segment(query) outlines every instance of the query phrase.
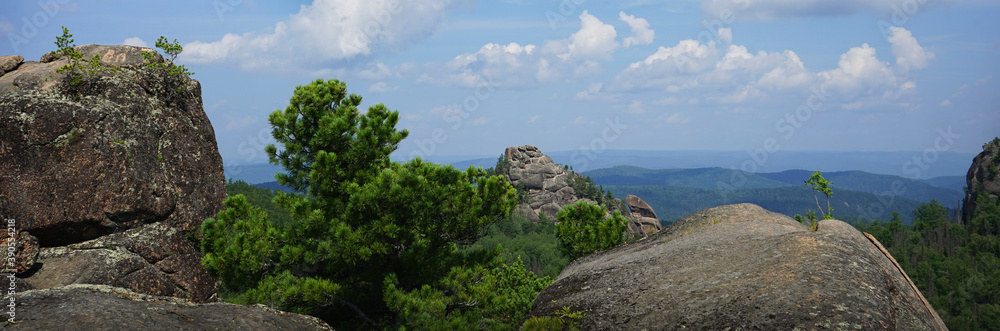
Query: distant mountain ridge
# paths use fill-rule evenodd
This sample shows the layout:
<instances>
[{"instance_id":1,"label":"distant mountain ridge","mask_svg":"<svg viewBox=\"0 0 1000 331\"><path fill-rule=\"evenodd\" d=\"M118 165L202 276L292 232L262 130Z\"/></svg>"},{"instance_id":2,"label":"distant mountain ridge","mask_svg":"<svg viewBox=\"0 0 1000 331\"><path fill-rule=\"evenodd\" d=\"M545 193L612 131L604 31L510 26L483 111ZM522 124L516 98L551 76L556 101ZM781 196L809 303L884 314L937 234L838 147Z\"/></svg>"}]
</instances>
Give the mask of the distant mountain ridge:
<instances>
[{"instance_id":1,"label":"distant mountain ridge","mask_svg":"<svg viewBox=\"0 0 1000 331\"><path fill-rule=\"evenodd\" d=\"M717 190L767 189L783 187L805 187L804 181L814 172L807 170L791 170L774 173L749 173L743 171L719 168L679 169L647 169L631 166L619 166L613 168L593 170L583 173L592 178L597 184L607 186L634 186L657 185ZM832 182L834 190L848 190L875 194L882 196L884 201L896 197L922 202L937 201L950 208L957 208L962 202L963 192L931 185L925 182L889 175L874 174L862 171L823 172L824 177Z\"/></svg>"},{"instance_id":2,"label":"distant mountain ridge","mask_svg":"<svg viewBox=\"0 0 1000 331\"><path fill-rule=\"evenodd\" d=\"M650 169L677 169L708 168L741 169L748 160L754 164L747 169L756 172L778 172L796 169L812 169L825 172L858 170L876 174L886 174L931 181L939 177L961 176L963 183L969 162L975 157L975 153L940 152L938 159L922 168L914 166L912 159L922 155L917 151L861 152L818 151L781 151L767 155L763 162L754 162L746 151L654 151L605 149L605 150L583 152L578 150L546 152L555 162L573 167L575 172L584 172L599 169L628 165ZM243 180L252 184L273 181L273 174L282 168L267 163L244 165L226 162L226 177L235 180ZM495 156L467 155L431 155L423 159L436 163L450 164L459 169L464 169L471 165L484 168L492 167L500 153ZM960 191L962 186L957 186L955 181L946 178L945 187ZM408 161L396 156L392 161L401 162Z\"/></svg>"}]
</instances>

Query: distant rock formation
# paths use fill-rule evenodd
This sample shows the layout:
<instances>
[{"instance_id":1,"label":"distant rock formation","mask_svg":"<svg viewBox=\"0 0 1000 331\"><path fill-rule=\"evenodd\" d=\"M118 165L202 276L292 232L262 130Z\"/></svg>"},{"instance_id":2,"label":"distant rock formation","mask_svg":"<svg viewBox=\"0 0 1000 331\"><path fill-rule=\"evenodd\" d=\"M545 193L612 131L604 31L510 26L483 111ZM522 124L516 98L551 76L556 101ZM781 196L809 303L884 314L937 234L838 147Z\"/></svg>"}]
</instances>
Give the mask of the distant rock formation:
<instances>
[{"instance_id":1,"label":"distant rock formation","mask_svg":"<svg viewBox=\"0 0 1000 331\"><path fill-rule=\"evenodd\" d=\"M944 324L903 271L874 238L863 234L844 222L833 220L822 220L816 232L786 216L771 212L753 204L737 204L706 209L681 219L656 234L633 243L583 257L568 265L555 281L534 300L532 316L553 316L562 306L587 315L578 322L583 330L612 329L630 330L737 329L788 330L794 329L945 330Z\"/></svg>"},{"instance_id":2,"label":"distant rock formation","mask_svg":"<svg viewBox=\"0 0 1000 331\"><path fill-rule=\"evenodd\" d=\"M633 225L638 227L637 229L633 229L633 232L640 232L645 235L653 233L661 230L660 222L654 210L644 201L640 198L634 195L627 195L625 202L629 208Z\"/></svg>"},{"instance_id":3,"label":"distant rock formation","mask_svg":"<svg viewBox=\"0 0 1000 331\"><path fill-rule=\"evenodd\" d=\"M226 303L195 304L170 297L143 295L124 289L103 285L72 285L52 289L27 291L13 296L17 306L15 323L4 325L4 329L19 330L222 330L333 330L326 323L315 317L279 311L260 305L245 306Z\"/></svg>"},{"instance_id":4,"label":"distant rock formation","mask_svg":"<svg viewBox=\"0 0 1000 331\"><path fill-rule=\"evenodd\" d=\"M967 189L962 210L963 220L971 220L975 214L976 209L975 204L976 197L982 192L995 199L1000 196L1000 162L1000 139L995 139L983 146L983 151L975 157L969 170L966 177Z\"/></svg>"},{"instance_id":5,"label":"distant rock formation","mask_svg":"<svg viewBox=\"0 0 1000 331\"><path fill-rule=\"evenodd\" d=\"M512 186L523 188L526 202L517 206L515 212L523 214L534 222L539 220L538 215L542 215L551 220L555 220L558 212L565 206L581 201L597 204L595 200L580 195L570 184L570 180L581 176L554 163L552 159L544 154L535 146L527 145L523 146L508 147L505 152L508 163L505 173ZM647 210L639 213L628 211L624 202L616 198L603 204L610 212L618 211L629 220L629 232L645 235L660 230L661 226L652 209L639 198L634 197ZM640 216L644 213L653 215L652 217Z\"/></svg>"},{"instance_id":6,"label":"distant rock formation","mask_svg":"<svg viewBox=\"0 0 1000 331\"><path fill-rule=\"evenodd\" d=\"M54 288L71 284L112 285L147 294L171 296L198 302L213 300L216 284L200 264L201 254L191 240L204 219L215 216L225 196L223 168L212 126L203 109L199 82L186 77L176 79L180 86L166 86L165 75L145 69L143 53L154 50L139 47L86 45L75 48L87 58L100 54L102 66L117 69L102 73L83 88L68 83L56 70L70 61L48 53L41 62L24 62L20 56L0 58L0 204L0 220L12 223L17 232L18 290ZM157 54L153 61L167 61Z\"/></svg>"}]
</instances>

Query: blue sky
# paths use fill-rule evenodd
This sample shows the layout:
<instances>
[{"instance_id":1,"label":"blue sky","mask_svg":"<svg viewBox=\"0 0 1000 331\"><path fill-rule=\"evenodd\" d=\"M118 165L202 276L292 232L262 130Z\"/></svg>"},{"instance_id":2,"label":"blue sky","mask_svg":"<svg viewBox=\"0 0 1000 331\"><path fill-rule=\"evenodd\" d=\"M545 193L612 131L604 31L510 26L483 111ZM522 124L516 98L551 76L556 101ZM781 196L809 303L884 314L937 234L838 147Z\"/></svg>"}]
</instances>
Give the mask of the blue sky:
<instances>
[{"instance_id":1,"label":"blue sky","mask_svg":"<svg viewBox=\"0 0 1000 331\"><path fill-rule=\"evenodd\" d=\"M545 151L621 149L642 150L728 150L937 151L980 152L982 144L1000 133L1000 2L971 0L801 0L607 1L585 0L541 1L382 0L248 1L114 1L45 0L8 2L0 16L0 55L19 54L33 61L52 48L61 26L69 27L78 44L152 44L160 35L178 39L186 49L177 62L188 66L202 84L205 109L214 126L222 156L228 164L264 163L263 145L270 141L267 114L285 107L294 87L320 78L345 80L350 91L364 96L365 104L383 103L402 114L399 126L411 132L394 157L398 159L452 155L499 155L506 146L532 144Z\"/></svg>"}]
</instances>

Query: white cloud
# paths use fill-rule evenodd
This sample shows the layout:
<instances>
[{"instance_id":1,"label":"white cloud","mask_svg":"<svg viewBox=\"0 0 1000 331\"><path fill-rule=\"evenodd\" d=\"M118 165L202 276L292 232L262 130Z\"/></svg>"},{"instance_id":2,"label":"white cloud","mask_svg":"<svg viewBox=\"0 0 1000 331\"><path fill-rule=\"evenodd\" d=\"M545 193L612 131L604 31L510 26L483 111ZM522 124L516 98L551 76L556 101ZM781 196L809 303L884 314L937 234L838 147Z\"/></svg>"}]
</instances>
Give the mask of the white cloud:
<instances>
[{"instance_id":1,"label":"white cloud","mask_svg":"<svg viewBox=\"0 0 1000 331\"><path fill-rule=\"evenodd\" d=\"M147 43L140 38L138 37L131 37L126 39L121 43L124 45L128 45L142 47L149 47Z\"/></svg>"},{"instance_id":2,"label":"white cloud","mask_svg":"<svg viewBox=\"0 0 1000 331\"><path fill-rule=\"evenodd\" d=\"M690 118L679 113L675 113L671 114L664 114L658 117L657 121L663 122L669 124L685 124L689 122Z\"/></svg>"},{"instance_id":3,"label":"white cloud","mask_svg":"<svg viewBox=\"0 0 1000 331\"><path fill-rule=\"evenodd\" d=\"M636 114L640 114L645 113L645 110L643 106L643 102L640 100L633 100L633 101L628 107L626 111L629 113Z\"/></svg>"},{"instance_id":4,"label":"white cloud","mask_svg":"<svg viewBox=\"0 0 1000 331\"><path fill-rule=\"evenodd\" d=\"M533 115L535 116L531 116L527 122L528 123L533 123L542 118L542 115Z\"/></svg>"},{"instance_id":5,"label":"white cloud","mask_svg":"<svg viewBox=\"0 0 1000 331\"><path fill-rule=\"evenodd\" d=\"M589 86L587 90L583 91L577 92L575 96L576 99L585 100L589 100L594 98L600 93L604 83L597 82L599 83L593 83Z\"/></svg>"},{"instance_id":6,"label":"white cloud","mask_svg":"<svg viewBox=\"0 0 1000 331\"><path fill-rule=\"evenodd\" d=\"M892 53L896 58L896 65L904 74L912 69L921 69L927 66L929 60L934 59L934 54L928 51L924 50L910 32L904 28L894 26L889 28L889 41L892 45Z\"/></svg>"},{"instance_id":7,"label":"white cloud","mask_svg":"<svg viewBox=\"0 0 1000 331\"><path fill-rule=\"evenodd\" d=\"M518 87L532 84L543 76L546 70L546 63L539 60L535 45L521 45L517 43L511 43L504 45L491 43L483 46L477 52L458 55L438 70L430 70L437 71L422 76L418 81L423 82L432 82L447 85L456 85L466 87L477 87L486 84L502 87Z\"/></svg>"},{"instance_id":8,"label":"white cloud","mask_svg":"<svg viewBox=\"0 0 1000 331\"><path fill-rule=\"evenodd\" d=\"M630 15L626 15L624 12L620 12L619 19L627 23L632 31L633 36L626 37L623 41L624 47L629 47L637 45L644 45L651 44L653 41L655 36L655 32L649 28L649 24L647 20Z\"/></svg>"},{"instance_id":9,"label":"white cloud","mask_svg":"<svg viewBox=\"0 0 1000 331\"><path fill-rule=\"evenodd\" d=\"M720 39L726 43L731 43L733 37L731 28L719 28L717 32L718 35Z\"/></svg>"},{"instance_id":10,"label":"white cloud","mask_svg":"<svg viewBox=\"0 0 1000 331\"><path fill-rule=\"evenodd\" d=\"M721 17L724 12L741 21L769 21L809 17L838 16L850 15L861 12L871 12L880 16L885 15L891 15L896 11L906 7L908 11L918 10L937 5L962 2L959 0L839 0L835 1L825 0L798 0L794 1L782 0L762 0L744 1L722 0L706 0L702 2L702 10L711 17Z\"/></svg>"},{"instance_id":11,"label":"white cloud","mask_svg":"<svg viewBox=\"0 0 1000 331\"><path fill-rule=\"evenodd\" d=\"M952 102L948 99L944 99L940 104L940 106L945 107L950 107L952 106Z\"/></svg>"},{"instance_id":12,"label":"white cloud","mask_svg":"<svg viewBox=\"0 0 1000 331\"><path fill-rule=\"evenodd\" d=\"M357 72L357 76L364 79L371 80L381 80L389 78L394 76L393 71L384 63L380 61L376 61L378 62L369 63L367 67Z\"/></svg>"},{"instance_id":13,"label":"white cloud","mask_svg":"<svg viewBox=\"0 0 1000 331\"><path fill-rule=\"evenodd\" d=\"M272 31L265 33L226 34L220 40L209 42L197 41L184 45L185 51L181 56L181 60L193 63L234 63L244 70L302 71L311 72L332 66L337 66L338 62L360 56L366 56L383 49L392 50L401 49L412 43L425 39L436 30L452 0L433 0L416 2L388 0L314 0L312 4L300 6L300 11L285 21L276 23Z\"/></svg>"},{"instance_id":14,"label":"white cloud","mask_svg":"<svg viewBox=\"0 0 1000 331\"><path fill-rule=\"evenodd\" d=\"M573 120L570 124L576 126L584 125L593 123L593 121L589 120L587 117L583 116L579 116Z\"/></svg>"},{"instance_id":15,"label":"white cloud","mask_svg":"<svg viewBox=\"0 0 1000 331\"><path fill-rule=\"evenodd\" d=\"M662 47L643 60L631 64L614 78L610 84L599 86L602 92L633 92L643 90L659 90L665 92L661 99L652 102L656 105L683 105L703 102L719 104L775 103L799 99L815 87L830 95L831 101L847 109L870 109L874 106L897 106L908 107L907 99L916 95L917 84L906 76L906 72L894 71L892 63L879 60L875 49L866 44L848 50L842 54L835 68L817 72L809 71L796 53L790 50L775 52L758 51L752 54L745 46L711 42L704 44L694 40L684 40L672 47ZM927 66L922 60L930 58L909 35L897 29L894 45L906 46L907 52L896 51L896 67L905 64L912 69ZM577 99L593 99L597 92L589 90L577 93Z\"/></svg>"},{"instance_id":16,"label":"white cloud","mask_svg":"<svg viewBox=\"0 0 1000 331\"><path fill-rule=\"evenodd\" d=\"M368 91L374 93L383 93L392 91L398 89L398 87L394 86L390 86L385 82L378 82L374 84L373 84L369 87Z\"/></svg>"},{"instance_id":17,"label":"white cloud","mask_svg":"<svg viewBox=\"0 0 1000 331\"><path fill-rule=\"evenodd\" d=\"M618 48L619 44L616 40L617 35L614 26L602 22L598 19L584 10L580 16L581 24L581 29L569 37L567 46L568 52L559 56L564 59L602 59L606 60L611 58L611 53Z\"/></svg>"},{"instance_id":18,"label":"white cloud","mask_svg":"<svg viewBox=\"0 0 1000 331\"><path fill-rule=\"evenodd\" d=\"M864 43L861 47L855 47L840 56L837 69L817 73L822 81L822 88L848 100L861 96L873 96L890 89L894 89L897 84L897 78L889 68L887 63L879 61L876 56L876 50Z\"/></svg>"},{"instance_id":19,"label":"white cloud","mask_svg":"<svg viewBox=\"0 0 1000 331\"><path fill-rule=\"evenodd\" d=\"M468 87L482 86L486 82L499 88L524 88L543 83L553 83L565 78L574 77L586 77L601 73L603 69L599 61L611 59L611 54L620 46L615 39L617 35L613 26L603 23L585 10L580 16L581 28L568 38L555 40L545 40L540 46L532 44L522 45L513 41L506 44L488 43L475 52L462 54L441 65L435 65L419 78L417 82L421 82Z\"/></svg>"},{"instance_id":20,"label":"white cloud","mask_svg":"<svg viewBox=\"0 0 1000 331\"><path fill-rule=\"evenodd\" d=\"M486 124L488 121L485 117L481 117L470 121L470 124L477 126L481 126Z\"/></svg>"},{"instance_id":21,"label":"white cloud","mask_svg":"<svg viewBox=\"0 0 1000 331\"><path fill-rule=\"evenodd\" d=\"M15 30L14 26L5 18L0 18L0 36L4 36L11 33Z\"/></svg>"}]
</instances>

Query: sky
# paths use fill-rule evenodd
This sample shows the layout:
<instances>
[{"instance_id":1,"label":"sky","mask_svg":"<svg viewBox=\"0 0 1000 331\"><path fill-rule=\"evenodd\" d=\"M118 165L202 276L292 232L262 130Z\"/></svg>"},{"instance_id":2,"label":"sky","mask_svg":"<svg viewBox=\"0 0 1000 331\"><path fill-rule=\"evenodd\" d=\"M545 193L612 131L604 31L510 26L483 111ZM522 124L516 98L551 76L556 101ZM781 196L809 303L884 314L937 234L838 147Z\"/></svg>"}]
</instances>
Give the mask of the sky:
<instances>
[{"instance_id":1,"label":"sky","mask_svg":"<svg viewBox=\"0 0 1000 331\"><path fill-rule=\"evenodd\" d=\"M792 151L894 151L979 153L983 144L1000 133L1000 2L979 0L681 0L677 1L517 0L495 1L431 0L197 1L45 0L9 2L0 14L0 55L20 54L30 61L55 48L53 41L66 25L78 44L125 44L151 47L160 35L185 46L175 63L187 66L201 83L205 110L214 126L220 152L227 165L266 163L263 146L272 142L267 115L286 107L295 87L320 79L338 79L364 98L363 109L380 102L400 113L399 127L410 131L393 158L500 155L507 146L531 144L545 151L579 151L596 155L605 150L714 150L759 152Z\"/></svg>"}]
</instances>

